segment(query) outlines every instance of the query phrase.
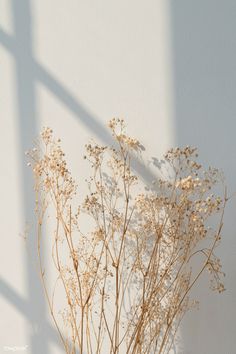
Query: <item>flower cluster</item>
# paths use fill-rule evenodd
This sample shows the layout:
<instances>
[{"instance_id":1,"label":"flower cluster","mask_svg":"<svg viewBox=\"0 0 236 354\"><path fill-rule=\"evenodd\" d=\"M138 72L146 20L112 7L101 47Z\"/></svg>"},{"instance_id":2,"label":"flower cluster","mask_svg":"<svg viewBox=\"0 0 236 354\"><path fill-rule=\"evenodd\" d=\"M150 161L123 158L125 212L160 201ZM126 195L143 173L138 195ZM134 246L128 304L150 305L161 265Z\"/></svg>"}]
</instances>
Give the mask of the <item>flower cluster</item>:
<instances>
[{"instance_id":1,"label":"flower cluster","mask_svg":"<svg viewBox=\"0 0 236 354\"><path fill-rule=\"evenodd\" d=\"M195 188L201 186L201 180L200 182L199 178L193 178L190 174L188 177L181 179L175 183L177 188L181 188L183 190L190 191L190 190Z\"/></svg>"},{"instance_id":2,"label":"flower cluster","mask_svg":"<svg viewBox=\"0 0 236 354\"><path fill-rule=\"evenodd\" d=\"M112 133L112 134L118 142L124 148L134 150L138 150L142 149L142 146L138 140L129 136L128 137L125 133L125 124L123 119L115 118L113 118L113 119L109 121L108 126L111 129Z\"/></svg>"},{"instance_id":3,"label":"flower cluster","mask_svg":"<svg viewBox=\"0 0 236 354\"><path fill-rule=\"evenodd\" d=\"M52 129L48 128L44 128L41 134L42 140L42 145L38 144L38 148L34 148L26 153L30 161L29 164L32 168L34 175L36 183L36 189L44 190L48 193L52 193L57 203L61 197L62 204L65 204L66 201L72 198L76 190L76 186L75 182L72 178L67 166L64 153L61 148L60 143L60 139L56 140L53 139L53 133Z\"/></svg>"}]
</instances>

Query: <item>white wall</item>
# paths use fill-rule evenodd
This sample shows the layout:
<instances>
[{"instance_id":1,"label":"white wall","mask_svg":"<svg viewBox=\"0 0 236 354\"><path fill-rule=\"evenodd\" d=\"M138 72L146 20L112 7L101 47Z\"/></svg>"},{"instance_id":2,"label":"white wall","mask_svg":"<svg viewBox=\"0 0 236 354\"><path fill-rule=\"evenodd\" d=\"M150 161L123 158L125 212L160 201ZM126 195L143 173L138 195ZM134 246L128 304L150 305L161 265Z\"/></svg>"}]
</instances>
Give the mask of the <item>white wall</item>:
<instances>
[{"instance_id":1,"label":"white wall","mask_svg":"<svg viewBox=\"0 0 236 354\"><path fill-rule=\"evenodd\" d=\"M105 143L112 141L105 124L110 118L119 116L125 118L130 133L140 139L146 147L149 155L159 157L169 146L188 144L198 146L204 162L224 168L231 193L235 190L236 165L235 160L236 142L234 138L236 105L235 101L236 45L234 39L236 6L234 1L207 0L203 1L125 0L116 1L106 0L97 1L61 0L0 0L0 66L1 74L0 97L1 121L1 175L0 192L1 198L2 232L0 294L0 349L4 353L4 346L18 346L19 350L27 344L27 352L36 354L60 352L56 333L47 315L47 310L37 276L19 235L23 230L27 221L33 229L33 198L31 174L26 166L24 154L43 125L50 125L62 139L72 170L76 176L84 178L88 171L82 159L84 145L91 136ZM225 238L219 250L227 276L226 281L227 292L221 297L210 293L203 288L198 291L202 304L198 313L190 313L181 332L183 354L235 354L234 343L236 307L235 278L235 262L236 244L234 236L235 224L234 212L236 202L231 202L226 215ZM152 175L148 169L138 166L138 171L144 180L151 181Z\"/></svg>"},{"instance_id":2,"label":"white wall","mask_svg":"<svg viewBox=\"0 0 236 354\"><path fill-rule=\"evenodd\" d=\"M236 189L236 141L235 137L236 125L236 41L235 37L236 27L236 2L232 0L200 0L196 1L182 0L178 1L170 0L170 13L172 52L172 68L173 78L175 135L176 144L181 145L191 144L198 147L203 162L222 169L225 173L229 194L234 193ZM197 353L211 354L236 353L234 338L236 334L235 318L236 314L236 289L235 285L236 275L236 218L236 203L235 198L227 206L224 229L224 236L221 246L218 250L218 254L221 258L226 275L225 284L227 291L221 296L206 292L203 287L198 289L197 294L201 302L200 310L196 313L189 315L182 332L185 345L184 354Z\"/></svg>"}]
</instances>

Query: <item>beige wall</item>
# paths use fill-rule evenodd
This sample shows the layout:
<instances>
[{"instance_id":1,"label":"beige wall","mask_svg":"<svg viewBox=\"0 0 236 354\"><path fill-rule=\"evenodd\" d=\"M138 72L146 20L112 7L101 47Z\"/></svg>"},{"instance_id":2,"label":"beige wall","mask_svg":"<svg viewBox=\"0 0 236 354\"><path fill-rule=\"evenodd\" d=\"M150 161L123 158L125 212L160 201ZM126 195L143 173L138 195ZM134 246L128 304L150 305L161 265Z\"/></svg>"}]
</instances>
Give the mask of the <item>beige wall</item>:
<instances>
[{"instance_id":1,"label":"beige wall","mask_svg":"<svg viewBox=\"0 0 236 354\"><path fill-rule=\"evenodd\" d=\"M235 76L236 48L232 38L235 24L231 13L236 10L234 2L204 1L197 2L157 0L83 1L71 0L0 0L0 68L1 76L0 95L1 123L1 181L0 185L2 226L1 233L2 239L0 277L0 352L4 352L4 346L15 347L28 353L60 353L57 337L49 318L36 272L19 236L24 230L26 222L33 231L33 197L31 176L25 162L24 151L29 148L43 125L51 126L63 140L63 145L75 175L84 177L88 172L82 157L84 144L92 137L106 143L112 141L105 124L110 118L120 116L126 120L130 133L139 138L146 147L148 156L160 156L169 146L188 144L199 146L204 162L224 168L231 192L235 190L236 170L234 166L236 153L235 130ZM220 251L227 276L227 293L220 297L210 293L202 287L198 292L203 304L199 313L190 313L181 333L183 340L179 354L213 354L234 353L234 324L236 304L235 283L235 258L236 252L234 211L236 202L232 202L226 218L227 222L225 237ZM138 172L144 180L150 181L152 176L149 170L138 167Z\"/></svg>"}]
</instances>

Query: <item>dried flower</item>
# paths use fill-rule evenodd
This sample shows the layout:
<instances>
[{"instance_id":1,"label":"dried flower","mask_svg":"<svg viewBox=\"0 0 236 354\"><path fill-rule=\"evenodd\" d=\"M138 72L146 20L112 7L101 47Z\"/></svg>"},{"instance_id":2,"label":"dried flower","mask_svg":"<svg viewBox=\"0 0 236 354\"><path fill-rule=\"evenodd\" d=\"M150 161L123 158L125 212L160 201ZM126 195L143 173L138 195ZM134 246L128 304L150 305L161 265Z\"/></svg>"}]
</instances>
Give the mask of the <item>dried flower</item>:
<instances>
[{"instance_id":1,"label":"dried flower","mask_svg":"<svg viewBox=\"0 0 236 354\"><path fill-rule=\"evenodd\" d=\"M92 142L86 145L86 154L84 158L90 163L92 170L91 177L87 180L88 192L83 202L77 206L77 187L67 166L65 155L60 146L60 139L54 139L52 129L44 128L41 134L41 145L27 153L35 180L36 202L36 212L38 223L38 251L41 275L51 314L64 346L66 353L134 353L169 353L180 321L188 309L196 305L196 301L190 299L190 291L204 271L208 269L211 279L211 288L221 293L224 289L220 259L215 254L216 246L220 243L224 210L227 198L209 193L221 179L217 170L210 168L206 172L196 160L198 156L196 148L189 147L169 149L163 160L167 173L153 183L149 190L132 170L131 165L132 160L142 149L138 140L126 135L124 119L114 118L108 124L116 143L115 147L102 146ZM54 232L52 236L52 258L65 295L65 308L60 310L61 320L55 315L54 304L56 297L56 290L50 295L45 282L45 272L41 256L41 230L49 204L54 207ZM218 213L220 218L218 228L213 232L209 225L212 217ZM81 231L81 218L86 218L88 227ZM192 259L199 257L198 267L193 267ZM67 329L68 337L64 336L63 326Z\"/></svg>"}]
</instances>

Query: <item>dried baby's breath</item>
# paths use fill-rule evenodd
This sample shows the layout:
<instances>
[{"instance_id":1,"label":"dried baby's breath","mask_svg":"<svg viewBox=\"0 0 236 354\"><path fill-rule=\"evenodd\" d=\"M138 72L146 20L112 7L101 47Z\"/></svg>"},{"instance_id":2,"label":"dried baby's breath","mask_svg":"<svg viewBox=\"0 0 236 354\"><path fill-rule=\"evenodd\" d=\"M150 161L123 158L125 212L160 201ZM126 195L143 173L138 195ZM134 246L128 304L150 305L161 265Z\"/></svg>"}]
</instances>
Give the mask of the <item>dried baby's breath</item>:
<instances>
[{"instance_id":1,"label":"dried baby's breath","mask_svg":"<svg viewBox=\"0 0 236 354\"><path fill-rule=\"evenodd\" d=\"M217 170L210 168L205 171L197 161L197 149L190 147L169 149L163 160L168 174L156 179L152 189L147 189L131 168L132 159L139 156L143 148L138 140L127 135L124 120L114 118L108 124L115 141L115 147L101 146L96 143L87 143L85 159L90 163L92 170L91 177L87 180L88 192L83 202L77 206L77 186L68 168L64 153L61 148L60 141L55 139L50 128L43 128L40 143L31 151L27 152L35 180L36 202L36 212L38 223L38 252L42 279L51 314L67 353L107 354L170 353L179 324L185 313L198 303L190 298L190 291L206 270L210 276L210 287L221 293L224 289L222 279L224 275L219 258L215 255L215 248L220 243L224 210L227 199L226 194L222 197L213 194L214 187L222 178ZM54 305L57 298L57 286L51 296L46 285L44 268L41 257L41 231L49 204L54 207L54 232L52 236L52 257L65 297L65 308L60 308L60 317L55 311ZM214 232L209 226L213 216L219 216L219 222ZM89 220L90 230L81 231L83 217ZM193 262L198 256L199 262Z\"/></svg>"}]
</instances>

